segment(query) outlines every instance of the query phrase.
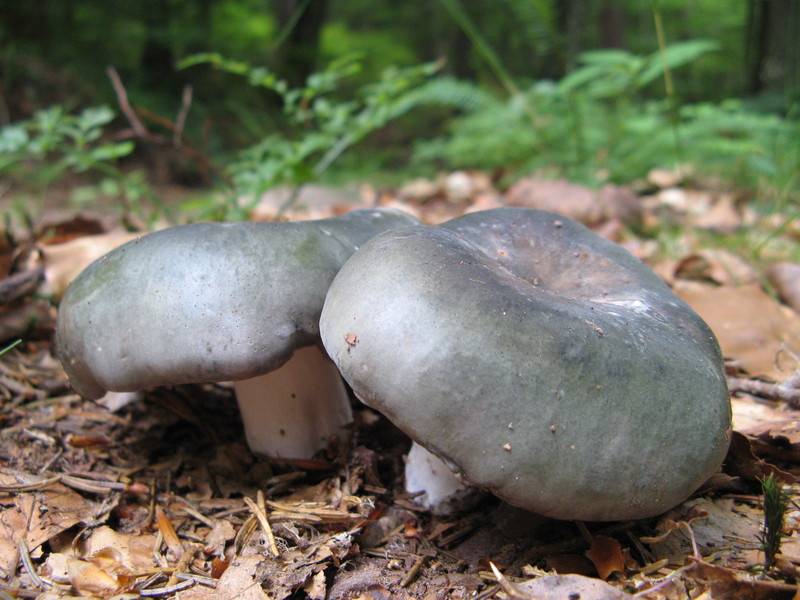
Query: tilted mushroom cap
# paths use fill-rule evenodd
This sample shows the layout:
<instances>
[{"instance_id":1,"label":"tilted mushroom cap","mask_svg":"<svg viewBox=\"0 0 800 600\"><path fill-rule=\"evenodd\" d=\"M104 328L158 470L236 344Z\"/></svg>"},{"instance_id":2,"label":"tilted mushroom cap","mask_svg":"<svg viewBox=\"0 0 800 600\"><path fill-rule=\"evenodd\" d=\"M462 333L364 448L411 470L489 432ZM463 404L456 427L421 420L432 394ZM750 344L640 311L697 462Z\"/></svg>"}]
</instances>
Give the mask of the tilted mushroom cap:
<instances>
[{"instance_id":1,"label":"tilted mushroom cap","mask_svg":"<svg viewBox=\"0 0 800 600\"><path fill-rule=\"evenodd\" d=\"M404 214L379 210L355 211L335 219L298 223L201 223L161 230L124 245L93 263L70 286L60 306L57 333L57 349L74 389L86 397L97 398L108 390L131 391L159 385L237 380L270 371L285 362L296 348L312 344L318 335L318 319L328 286L342 264L358 246L380 231L415 221Z\"/></svg>"},{"instance_id":2,"label":"tilted mushroom cap","mask_svg":"<svg viewBox=\"0 0 800 600\"><path fill-rule=\"evenodd\" d=\"M97 399L107 391L134 391L160 385L242 380L273 371L289 360L295 350L318 342L318 320L327 289L341 265L364 241L389 228L414 224L416 220L397 211L359 210L334 219L296 223L211 223L186 225L155 232L118 248L89 266L70 286L59 308L56 348L73 387L83 396ZM305 378L300 370L292 377ZM338 375L333 380L341 388Z\"/></svg>"},{"instance_id":3,"label":"tilted mushroom cap","mask_svg":"<svg viewBox=\"0 0 800 600\"><path fill-rule=\"evenodd\" d=\"M324 346L360 399L383 413L411 437L457 469L470 483L487 489L512 504L555 518L594 520L629 519L655 515L682 501L720 467L729 442L730 410L719 347L707 325L650 270L620 247L563 217L530 209L501 209L466 215L437 227L415 227L383 233L366 244L347 261L329 289L319 325Z\"/></svg>"}]
</instances>

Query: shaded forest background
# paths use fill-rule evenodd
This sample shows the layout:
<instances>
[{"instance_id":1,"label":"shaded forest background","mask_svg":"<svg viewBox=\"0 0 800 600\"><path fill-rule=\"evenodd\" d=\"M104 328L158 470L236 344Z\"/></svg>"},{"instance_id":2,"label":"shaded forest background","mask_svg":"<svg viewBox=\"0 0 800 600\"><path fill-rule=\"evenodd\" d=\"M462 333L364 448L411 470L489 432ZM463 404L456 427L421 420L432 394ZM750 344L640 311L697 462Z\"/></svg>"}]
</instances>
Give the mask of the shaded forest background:
<instances>
[{"instance_id":1,"label":"shaded forest background","mask_svg":"<svg viewBox=\"0 0 800 600\"><path fill-rule=\"evenodd\" d=\"M141 186L152 184L224 189L226 198L257 195L274 186L328 179L394 178L460 168L492 169L499 176L543 169L592 184L631 181L655 167L691 163L772 195L792 195L800 156L797 119L800 103L800 3L794 0L679 1L547 0L453 0L393 2L378 0L144 0L138 1L66 0L29 3L0 0L0 125L6 126L0 142L0 171L24 188L48 186L67 173L95 173L110 180L98 194L148 195ZM110 107L71 124L84 132L81 141L59 129L87 107ZM120 90L124 91L146 134L120 112ZM33 168L37 161L65 163L54 172ZM59 108L43 123L40 112L52 107ZM117 90L111 83L109 66L119 78ZM137 181L129 176L133 169L145 168ZM40 139L48 126L55 137Z\"/></svg>"}]
</instances>

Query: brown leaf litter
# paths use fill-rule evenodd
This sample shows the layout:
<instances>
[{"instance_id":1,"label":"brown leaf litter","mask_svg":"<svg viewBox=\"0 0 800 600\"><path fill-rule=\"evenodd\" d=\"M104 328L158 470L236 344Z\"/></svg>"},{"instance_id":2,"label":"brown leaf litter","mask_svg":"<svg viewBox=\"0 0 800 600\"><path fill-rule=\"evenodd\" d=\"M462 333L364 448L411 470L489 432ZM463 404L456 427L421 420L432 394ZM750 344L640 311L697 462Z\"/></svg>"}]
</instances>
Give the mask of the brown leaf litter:
<instances>
[{"instance_id":1,"label":"brown leaf litter","mask_svg":"<svg viewBox=\"0 0 800 600\"><path fill-rule=\"evenodd\" d=\"M663 270L669 283L706 318L719 337L734 376L753 385L741 387L733 400L735 435L724 470L706 483L697 495L664 516L627 523L575 524L544 519L487 497L471 511L451 518L434 517L418 509L402 488L403 455L410 442L384 418L367 409L358 410L351 449L289 464L257 458L246 449L231 388L224 385L181 386L92 403L73 395L46 339L52 326L52 306L42 304L49 316L23 346L0 358L0 596L62 598L76 595L102 597L308 599L554 599L793 598L800 568L800 509L791 504L776 570L764 574L758 539L763 518L758 479L771 472L779 476L796 503L800 470L800 412L767 385L788 385L800 351L797 315L763 290L760 271L731 253L695 247ZM642 203L626 188L598 192L530 179L504 198L486 174L460 172L410 184L398 192L363 189L352 204L399 204L433 223L481 206L534 202L541 190L559 186L580 200L553 207L563 213L578 209L591 224L666 214L680 222L726 230L739 224L744 210L728 195L686 188L687 176L661 172L649 184L664 188ZM46 247L104 235L117 225L85 219L37 233L41 253L30 243L0 249L6 274L17 279L0 283L0 293L10 293L0 315L0 333L15 311L29 311L48 263ZM337 215L347 197L314 189L314 209L298 207L289 217ZM773 276L776 291L790 304L791 292ZM32 331L18 324L5 330L8 337Z\"/></svg>"}]
</instances>

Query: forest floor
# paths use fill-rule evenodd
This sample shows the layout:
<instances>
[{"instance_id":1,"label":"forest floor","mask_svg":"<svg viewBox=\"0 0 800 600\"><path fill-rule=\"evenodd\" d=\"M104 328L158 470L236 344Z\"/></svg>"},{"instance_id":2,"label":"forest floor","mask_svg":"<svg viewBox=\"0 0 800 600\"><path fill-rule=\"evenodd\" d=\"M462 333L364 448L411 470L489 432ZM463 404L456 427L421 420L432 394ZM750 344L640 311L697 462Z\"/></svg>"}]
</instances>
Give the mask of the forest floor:
<instances>
[{"instance_id":1,"label":"forest floor","mask_svg":"<svg viewBox=\"0 0 800 600\"><path fill-rule=\"evenodd\" d=\"M616 524L554 521L521 511L488 496L469 512L445 519L420 510L403 490L403 458L411 442L379 413L358 406L351 444L307 461L277 462L255 456L246 448L232 388L224 384L162 388L142 394L110 394L97 403L83 400L71 390L50 344L57 302L67 282L95 256L128 239L115 218L96 214L41 219L23 231L7 232L0 262L0 339L25 338L0 361L0 598L141 597L280 599L489 598L556 599L800 598L800 486L800 376L800 285L800 228L779 209L759 213L738 193L697 177L663 171L632 188L607 187L597 192L561 181L523 180L501 195L481 173L452 173L433 181L415 180L397 191L362 189L360 196L310 185L283 219L329 217L360 205L402 206L431 224L472 211L510 204L561 211L620 243L651 266L707 321L719 338L726 359L735 430L726 463L693 497L663 516ZM780 553L772 569L763 569L761 480L773 473L789 496ZM282 195L272 193L257 207L256 219L275 219Z\"/></svg>"}]
</instances>

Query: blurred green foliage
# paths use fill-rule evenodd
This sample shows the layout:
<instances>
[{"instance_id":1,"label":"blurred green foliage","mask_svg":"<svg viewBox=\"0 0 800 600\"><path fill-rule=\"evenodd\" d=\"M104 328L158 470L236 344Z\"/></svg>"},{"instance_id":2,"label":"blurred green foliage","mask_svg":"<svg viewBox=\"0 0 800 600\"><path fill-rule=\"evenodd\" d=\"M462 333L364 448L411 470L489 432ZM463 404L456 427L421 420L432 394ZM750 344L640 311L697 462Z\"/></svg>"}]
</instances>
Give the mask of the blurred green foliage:
<instances>
[{"instance_id":1,"label":"blurred green foliage","mask_svg":"<svg viewBox=\"0 0 800 600\"><path fill-rule=\"evenodd\" d=\"M390 2L383 0L140 0L134 3L101 0L22 2L0 0L0 126L0 171L39 194L66 173L94 173L96 178L81 179L73 197L84 202L97 197L119 198L131 206L149 202L155 147L114 140L127 123L104 108L81 112L86 106L113 105L119 101L105 74L109 63L117 69L140 119L170 139L185 87L193 87L192 105L180 132L196 163L172 156L166 161L176 180L213 187L208 216L241 216L261 192L276 185L299 185L318 178L363 177L379 171L429 173L439 168L493 168L508 176L539 168L592 183L635 180L653 167L690 162L784 202L793 198L800 166L800 55L791 33L800 27L800 8L773 0L722 3L715 0L453 0ZM654 15L660 16L665 44L656 35ZM674 82L665 93L665 69Z\"/></svg>"},{"instance_id":2,"label":"blurred green foliage","mask_svg":"<svg viewBox=\"0 0 800 600\"><path fill-rule=\"evenodd\" d=\"M589 182L601 180L628 182L645 175L651 168L688 162L702 166L703 171L719 173L744 186L766 180L779 187L789 183L800 169L800 122L774 114L749 111L740 100L686 104L678 107L677 122L673 122L668 99L650 99L642 93L651 83L662 76L665 62L672 70L690 64L716 47L712 42L697 39L666 47L663 58L658 51L642 57L623 50L598 50L581 54L579 67L559 82L540 82L508 99L488 96L482 88L450 80L452 100L464 113L451 121L448 131L442 136L417 143L415 157L418 162L438 161L443 165L461 168L500 168L516 172L554 166L562 175ZM434 92L437 101L443 101L441 84Z\"/></svg>"},{"instance_id":3,"label":"blurred green foliage","mask_svg":"<svg viewBox=\"0 0 800 600\"><path fill-rule=\"evenodd\" d=\"M244 218L268 189L284 184L297 187L320 178L341 155L371 133L412 109L418 102L416 91L424 80L434 74L438 67L435 63L403 68L387 68L377 81L365 85L355 93L343 99L335 95L343 82L360 72L361 64L352 58L343 58L332 63L323 71L310 75L303 87L294 88L267 68L251 66L244 62L227 59L215 53L192 55L180 62L179 69L208 64L221 71L246 78L251 85L270 90L281 99L285 126L237 154L227 165L230 181L229 200L224 206L223 219Z\"/></svg>"}]
</instances>

